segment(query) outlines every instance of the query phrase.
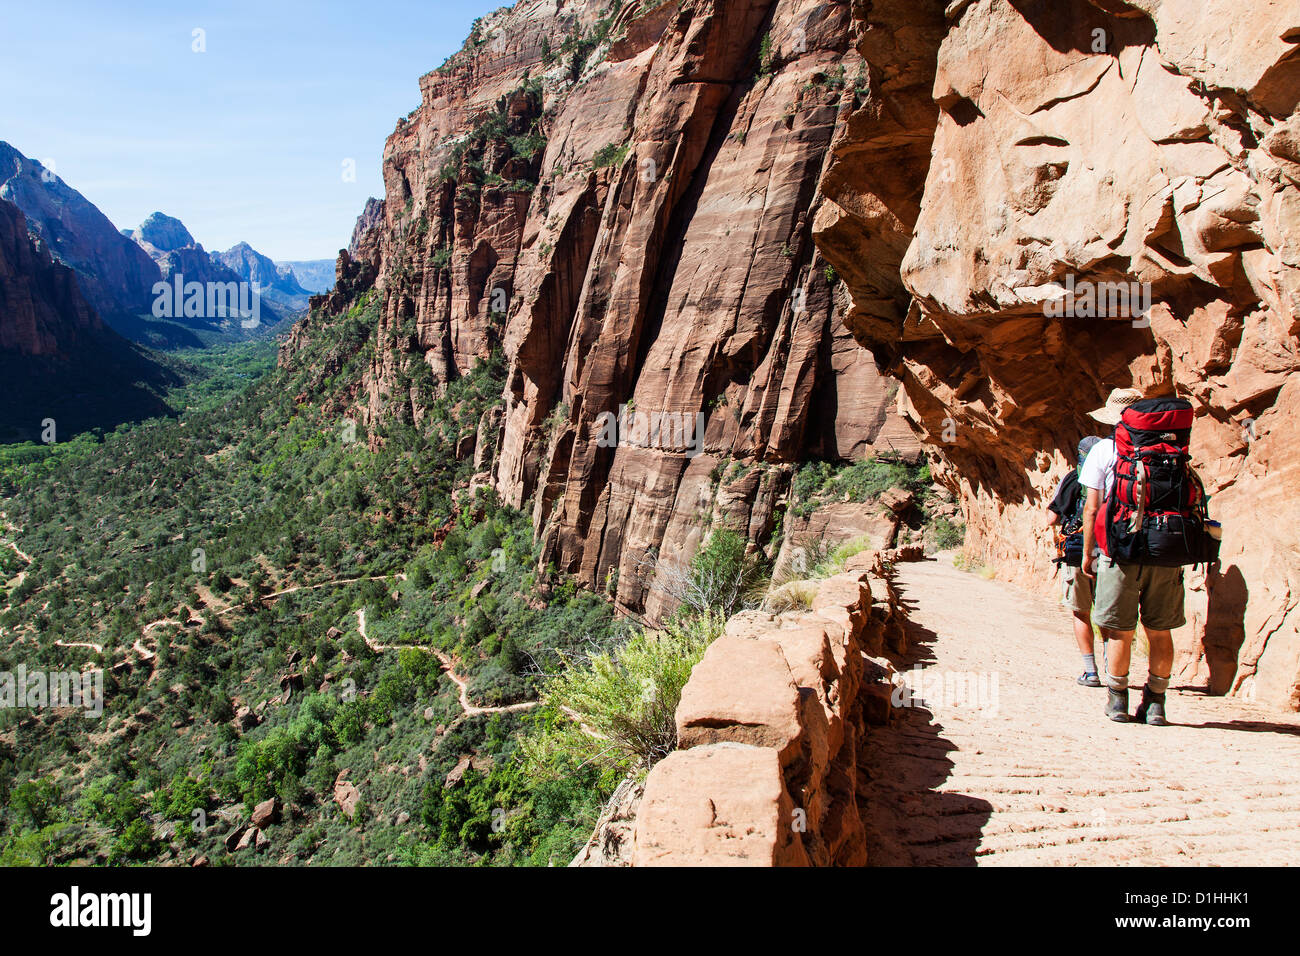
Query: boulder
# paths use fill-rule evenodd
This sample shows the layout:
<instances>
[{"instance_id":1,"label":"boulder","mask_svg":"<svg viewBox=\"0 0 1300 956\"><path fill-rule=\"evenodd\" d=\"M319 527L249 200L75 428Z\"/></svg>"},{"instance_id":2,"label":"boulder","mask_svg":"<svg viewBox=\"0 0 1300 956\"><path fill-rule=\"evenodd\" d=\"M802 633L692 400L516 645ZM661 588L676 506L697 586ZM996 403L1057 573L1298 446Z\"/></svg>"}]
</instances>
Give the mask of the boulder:
<instances>
[{"instance_id":1,"label":"boulder","mask_svg":"<svg viewBox=\"0 0 1300 956\"><path fill-rule=\"evenodd\" d=\"M226 836L223 842L225 847L228 852L233 852L240 847L241 842L248 829L247 825L240 825L231 830Z\"/></svg>"},{"instance_id":2,"label":"boulder","mask_svg":"<svg viewBox=\"0 0 1300 956\"><path fill-rule=\"evenodd\" d=\"M261 722L260 716L247 706L241 706L236 710L233 723L237 730L241 733L245 733L254 728Z\"/></svg>"},{"instance_id":3,"label":"boulder","mask_svg":"<svg viewBox=\"0 0 1300 956\"><path fill-rule=\"evenodd\" d=\"M633 866L802 866L808 862L794 824L793 802L785 789L778 752L770 748L720 742L676 752L658 763L649 773L635 823Z\"/></svg>"},{"instance_id":4,"label":"boulder","mask_svg":"<svg viewBox=\"0 0 1300 956\"><path fill-rule=\"evenodd\" d=\"M347 779L350 771L345 769L340 771L334 784L333 793L333 798L341 813L346 817L350 818L354 816L361 799L361 795L357 787Z\"/></svg>"},{"instance_id":5,"label":"boulder","mask_svg":"<svg viewBox=\"0 0 1300 956\"><path fill-rule=\"evenodd\" d=\"M250 819L253 826L260 829L277 822L279 818L279 805L278 798L272 797L255 806Z\"/></svg>"},{"instance_id":6,"label":"boulder","mask_svg":"<svg viewBox=\"0 0 1300 956\"><path fill-rule=\"evenodd\" d=\"M772 642L725 634L709 646L683 691L676 715L678 746L683 749L720 742L742 743L774 749L783 764L795 759L801 747L800 696L780 647Z\"/></svg>"}]
</instances>

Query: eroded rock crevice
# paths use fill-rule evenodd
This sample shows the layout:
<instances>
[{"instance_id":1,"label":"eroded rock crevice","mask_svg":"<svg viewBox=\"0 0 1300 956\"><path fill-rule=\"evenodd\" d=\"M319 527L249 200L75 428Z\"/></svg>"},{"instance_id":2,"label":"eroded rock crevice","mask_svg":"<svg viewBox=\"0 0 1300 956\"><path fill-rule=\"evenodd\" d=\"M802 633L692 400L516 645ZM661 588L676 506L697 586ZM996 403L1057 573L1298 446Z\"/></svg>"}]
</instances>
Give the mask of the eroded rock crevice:
<instances>
[{"instance_id":1,"label":"eroded rock crevice","mask_svg":"<svg viewBox=\"0 0 1300 956\"><path fill-rule=\"evenodd\" d=\"M846 462L888 450L915 458L920 446L896 410L889 381L843 325L850 298L811 237L830 145L854 113L867 68L851 44L850 5L799 0L675 0L660 4L524 0L483 20L461 53L421 80L422 105L399 123L385 149L386 198L369 206L340 268L340 290L320 304L339 312L371 283L383 306L378 340L359 398L358 416L368 428L396 416L420 422L422 398L408 383L427 370L441 388L500 346L506 365L503 414L483 476L509 504L531 511L547 564L609 591L621 607L656 619L675 603L655 576L641 573L648 552L687 561L712 528L725 524L755 533L754 548L766 547L795 464L811 458ZM691 444L601 440L601 416L622 411L704 423Z\"/></svg>"}]
</instances>

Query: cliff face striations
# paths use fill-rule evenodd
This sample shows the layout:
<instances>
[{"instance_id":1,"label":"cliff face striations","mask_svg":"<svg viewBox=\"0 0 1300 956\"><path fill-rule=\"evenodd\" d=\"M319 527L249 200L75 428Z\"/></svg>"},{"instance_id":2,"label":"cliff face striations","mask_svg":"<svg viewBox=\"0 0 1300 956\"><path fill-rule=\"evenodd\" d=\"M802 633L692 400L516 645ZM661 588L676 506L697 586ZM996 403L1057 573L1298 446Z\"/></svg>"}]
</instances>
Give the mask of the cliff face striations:
<instances>
[{"instance_id":1,"label":"cliff face striations","mask_svg":"<svg viewBox=\"0 0 1300 956\"><path fill-rule=\"evenodd\" d=\"M532 510L547 562L615 595L621 606L658 615L671 601L641 569L647 551L674 561L689 557L710 528L725 522L762 541L771 530L794 463L812 458L845 460L893 450L915 457L920 447L894 408L894 390L842 324L848 295L810 240L830 144L853 111L866 72L850 41L849 5L784 0L604 4L526 2L481 21L463 51L421 81L422 105L398 125L385 150L386 198L371 205L339 267L339 287L323 304L337 312L373 279L384 301L380 337L360 399L367 424L403 408L418 421L423 412L408 381L421 361L444 384L501 347L508 367L492 481L506 501ZM621 414L623 427L612 442L608 417Z\"/></svg>"},{"instance_id":2,"label":"cliff face striations","mask_svg":"<svg viewBox=\"0 0 1300 956\"><path fill-rule=\"evenodd\" d=\"M1174 677L1293 708L1300 706L1300 534L1300 460L1291 437L1300 421L1298 228L1300 224L1299 7L1286 3L977 0L944 5L885 2L855 5L859 49L871 65L868 103L846 124L823 188L831 198L817 220L818 246L846 277L853 299L848 325L903 380L914 423L947 465L944 480L959 492L970 531L966 547L1005 577L1044 581L1050 566L1040 512L1079 437L1102 430L1085 417L1113 387L1135 386L1149 393L1176 391L1197 406L1192 453L1225 529L1222 573L1188 572L1192 594Z\"/></svg>"},{"instance_id":3,"label":"cliff face striations","mask_svg":"<svg viewBox=\"0 0 1300 956\"><path fill-rule=\"evenodd\" d=\"M1289 437L1300 422L1297 369L1300 23L1294 3L1173 0L879 0L829 4L790 0L671 0L661 4L525 0L478 22L464 50L421 81L421 106L400 122L385 148L386 198L369 203L322 308L340 313L373 288L383 306L378 339L356 402L366 424L423 416L417 374L444 385L499 349L507 371L502 410L479 430L480 481L532 513L544 560L654 618L671 606L660 571L647 573L646 553L681 562L721 523L764 543L777 522L795 463L811 459L845 460L892 450L915 456L918 436L969 522L968 550L1004 577L1041 585L1051 577L1041 511L1081 435L1102 431L1086 416L1115 386L1185 394L1200 412L1192 450L1226 530L1222 570L1189 572L1191 622L1181 633L1177 679L1300 708L1299 464Z\"/></svg>"}]
</instances>

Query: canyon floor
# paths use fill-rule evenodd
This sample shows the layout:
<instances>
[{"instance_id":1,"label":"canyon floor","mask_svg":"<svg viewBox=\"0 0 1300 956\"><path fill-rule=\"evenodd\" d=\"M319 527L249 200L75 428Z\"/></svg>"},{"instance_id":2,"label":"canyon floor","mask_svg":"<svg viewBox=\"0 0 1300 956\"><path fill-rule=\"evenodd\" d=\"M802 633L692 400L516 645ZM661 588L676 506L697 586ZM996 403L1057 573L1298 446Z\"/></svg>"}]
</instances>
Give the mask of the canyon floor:
<instances>
[{"instance_id":1,"label":"canyon floor","mask_svg":"<svg viewBox=\"0 0 1300 956\"><path fill-rule=\"evenodd\" d=\"M1169 727L1114 723L1102 717L1105 690L1082 687L1074 682L1082 668L1071 637L1069 613L1050 598L956 569L949 554L936 560L900 565L899 586L910 610L911 652L896 664L912 672L917 706L896 708L900 718L888 727L873 728L867 768L869 858L872 865L1272 865L1300 864L1300 715L1273 712L1243 700L1209 696L1192 687L1171 687L1168 699ZM1147 665L1135 648L1131 680L1140 687Z\"/></svg>"}]
</instances>

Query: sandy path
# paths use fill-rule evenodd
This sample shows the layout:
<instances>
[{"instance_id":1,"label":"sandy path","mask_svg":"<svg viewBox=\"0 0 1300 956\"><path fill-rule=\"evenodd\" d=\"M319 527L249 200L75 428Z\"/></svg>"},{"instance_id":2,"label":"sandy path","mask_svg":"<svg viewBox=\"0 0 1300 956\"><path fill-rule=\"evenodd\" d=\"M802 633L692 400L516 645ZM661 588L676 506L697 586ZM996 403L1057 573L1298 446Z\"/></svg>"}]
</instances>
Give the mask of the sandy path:
<instances>
[{"instance_id":1,"label":"sandy path","mask_svg":"<svg viewBox=\"0 0 1300 956\"><path fill-rule=\"evenodd\" d=\"M441 662L445 674L457 685L459 692L459 702L465 717L487 714L525 711L539 706L540 701L527 701L508 705L484 707L472 704L468 697L468 681L455 673L453 660L445 653L434 648L420 645L386 645L371 640L366 629L366 610L362 608L357 611L359 633L368 646L373 652L378 653L389 650L413 649L433 654Z\"/></svg>"},{"instance_id":2,"label":"sandy path","mask_svg":"<svg viewBox=\"0 0 1300 956\"><path fill-rule=\"evenodd\" d=\"M60 640L56 640L52 643L57 647L70 648L78 648L89 649L101 654L103 653L103 645L91 642L67 642Z\"/></svg>"},{"instance_id":3,"label":"sandy path","mask_svg":"<svg viewBox=\"0 0 1300 956\"><path fill-rule=\"evenodd\" d=\"M12 540L2 540L0 545L10 549L28 565L33 563L32 557L26 553ZM13 579L8 582L8 587L15 589L21 586L26 578L27 571L24 567ZM0 513L0 518L5 528L11 531L18 531L19 529L8 521L7 517Z\"/></svg>"},{"instance_id":4,"label":"sandy path","mask_svg":"<svg viewBox=\"0 0 1300 956\"><path fill-rule=\"evenodd\" d=\"M898 708L902 719L889 728L873 728L864 749L868 784L869 853L873 864L1010 865L1140 864L1145 865L1272 865L1300 863L1300 715L1276 713L1238 699L1208 697L1192 689L1170 688L1168 728L1113 723L1101 715L1106 691L1078 686L1073 680L1082 669L1070 634L1068 613L1047 598L959 571L946 555L935 561L899 565L899 585L911 610L912 653L898 664L900 671L920 662L927 685L921 692L940 705ZM936 687L937 678L983 672L981 707L971 705L969 677L962 681L966 702L955 700L956 683ZM1135 652L1130 679L1140 686L1147 664Z\"/></svg>"}]
</instances>

